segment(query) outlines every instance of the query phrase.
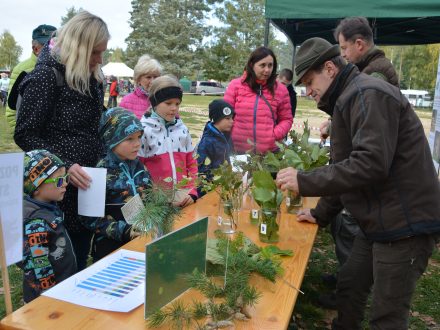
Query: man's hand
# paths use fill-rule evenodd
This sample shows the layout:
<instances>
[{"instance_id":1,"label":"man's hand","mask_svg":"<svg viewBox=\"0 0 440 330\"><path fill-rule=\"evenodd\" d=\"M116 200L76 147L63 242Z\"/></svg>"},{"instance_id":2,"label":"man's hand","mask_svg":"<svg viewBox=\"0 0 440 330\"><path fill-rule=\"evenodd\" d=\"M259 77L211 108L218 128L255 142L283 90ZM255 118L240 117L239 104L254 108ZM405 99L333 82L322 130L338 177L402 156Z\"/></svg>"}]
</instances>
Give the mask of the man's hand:
<instances>
[{"instance_id":1,"label":"man's hand","mask_svg":"<svg viewBox=\"0 0 440 330\"><path fill-rule=\"evenodd\" d=\"M289 190L297 194L299 193L298 183L297 179L297 175L298 171L295 169L291 167L280 170L277 175L276 182L277 187L284 191L285 190Z\"/></svg>"},{"instance_id":2,"label":"man's hand","mask_svg":"<svg viewBox=\"0 0 440 330\"><path fill-rule=\"evenodd\" d=\"M310 209L306 208L308 209L302 209L297 212L297 221L306 221L312 223L317 223L315 218L311 215Z\"/></svg>"},{"instance_id":3,"label":"man's hand","mask_svg":"<svg viewBox=\"0 0 440 330\"><path fill-rule=\"evenodd\" d=\"M67 171L70 176L70 181L75 187L80 188L84 190L88 189L90 186L91 178L82 168L79 164L75 163Z\"/></svg>"},{"instance_id":4,"label":"man's hand","mask_svg":"<svg viewBox=\"0 0 440 330\"><path fill-rule=\"evenodd\" d=\"M319 126L320 133L320 137L323 142L329 137L329 133L331 121L329 120L324 121L326 122L321 123L320 128Z\"/></svg>"}]
</instances>

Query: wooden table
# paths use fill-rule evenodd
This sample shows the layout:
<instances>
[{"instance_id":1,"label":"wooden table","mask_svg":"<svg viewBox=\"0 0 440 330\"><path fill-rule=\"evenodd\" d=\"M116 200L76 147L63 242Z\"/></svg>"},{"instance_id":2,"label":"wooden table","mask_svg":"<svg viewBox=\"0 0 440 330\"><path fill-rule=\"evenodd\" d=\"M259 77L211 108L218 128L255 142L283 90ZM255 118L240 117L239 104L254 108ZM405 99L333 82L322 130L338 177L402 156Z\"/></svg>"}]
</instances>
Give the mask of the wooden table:
<instances>
[{"instance_id":1,"label":"wooden table","mask_svg":"<svg viewBox=\"0 0 440 330\"><path fill-rule=\"evenodd\" d=\"M236 329L254 329L275 330L286 329L298 295L298 291L292 287L300 288L317 231L317 225L297 222L295 215L287 214L283 205L280 228L280 242L276 244L282 249L291 249L295 252L293 257L283 257L283 265L285 272L282 279L278 279L275 284L256 276L252 276L251 283L257 286L262 295L257 305L251 310L252 318L249 322L235 321ZM127 329L144 329L148 328L144 319L144 309L142 305L128 313L111 312L91 309L51 298L41 296L3 319L0 324L2 329ZM180 227L202 217L209 216L210 231L216 226L216 215L218 211L218 196L213 192L200 199L197 203L186 208L183 216L178 222L176 227ZM257 244L259 243L257 226L249 224L249 212L243 211L239 220L238 229L244 233ZM148 238L139 238L128 243L122 248L144 252ZM200 294L193 290L189 290L179 297L189 302L194 298L201 298ZM305 198L304 207L315 207L318 198ZM158 329L169 329L169 324Z\"/></svg>"}]
</instances>

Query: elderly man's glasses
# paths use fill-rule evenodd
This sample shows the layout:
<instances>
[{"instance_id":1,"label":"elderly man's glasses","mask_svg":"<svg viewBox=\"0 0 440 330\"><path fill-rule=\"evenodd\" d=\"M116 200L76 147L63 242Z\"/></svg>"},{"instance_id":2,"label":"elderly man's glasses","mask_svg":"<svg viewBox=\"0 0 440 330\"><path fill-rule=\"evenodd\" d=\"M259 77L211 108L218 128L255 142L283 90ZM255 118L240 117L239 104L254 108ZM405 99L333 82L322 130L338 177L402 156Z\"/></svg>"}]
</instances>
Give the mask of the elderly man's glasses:
<instances>
[{"instance_id":1,"label":"elderly man's glasses","mask_svg":"<svg viewBox=\"0 0 440 330\"><path fill-rule=\"evenodd\" d=\"M68 184L69 182L69 174L64 175L66 176L62 176L54 178L50 178L45 180L44 183L54 183L57 188L58 188L62 187L65 183Z\"/></svg>"}]
</instances>

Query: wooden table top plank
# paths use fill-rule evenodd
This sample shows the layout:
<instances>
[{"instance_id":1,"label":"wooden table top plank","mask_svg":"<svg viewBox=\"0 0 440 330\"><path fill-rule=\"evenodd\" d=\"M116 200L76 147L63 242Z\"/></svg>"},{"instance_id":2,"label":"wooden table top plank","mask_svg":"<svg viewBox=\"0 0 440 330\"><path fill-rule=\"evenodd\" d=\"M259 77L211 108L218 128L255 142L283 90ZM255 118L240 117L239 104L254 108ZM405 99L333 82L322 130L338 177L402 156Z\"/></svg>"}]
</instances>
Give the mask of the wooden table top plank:
<instances>
[{"instance_id":1,"label":"wooden table top plank","mask_svg":"<svg viewBox=\"0 0 440 330\"><path fill-rule=\"evenodd\" d=\"M280 227L280 242L276 245L282 249L291 249L295 252L293 257L283 257L282 262L285 271L282 278L273 283L256 275L251 276L251 284L256 286L263 294L256 306L251 309L252 320L246 322L235 321L235 329L252 329L277 330L287 328L299 292L292 288L288 283L299 289L303 279L318 227L313 224L296 222L296 215L286 214L283 206ZM144 316L144 306L142 305L128 313L113 312L96 310L47 297L41 296L3 319L0 324L2 329L102 329L106 328L117 329L148 329ZM209 216L209 231L216 229L216 215L218 211L218 196L214 193L210 193L192 205L186 208L181 219L177 222L175 227L179 228L205 216ZM243 211L240 215L238 229L256 243L263 246L258 240L258 227L249 223L249 211ZM122 248L137 251L144 252L148 238L142 237L128 243ZM188 290L179 297L189 303L194 299L203 299L202 295L194 290ZM317 203L317 198L305 198L304 207L313 207ZM169 329L169 324L156 329L162 330Z\"/></svg>"}]
</instances>

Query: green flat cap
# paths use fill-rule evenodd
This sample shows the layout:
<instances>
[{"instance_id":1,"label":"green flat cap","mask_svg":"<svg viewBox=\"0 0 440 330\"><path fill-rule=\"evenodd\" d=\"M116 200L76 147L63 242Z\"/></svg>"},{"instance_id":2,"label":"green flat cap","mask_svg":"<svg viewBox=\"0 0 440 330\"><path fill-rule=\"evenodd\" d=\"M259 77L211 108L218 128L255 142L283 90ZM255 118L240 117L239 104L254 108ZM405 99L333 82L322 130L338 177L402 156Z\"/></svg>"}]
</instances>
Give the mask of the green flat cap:
<instances>
[{"instance_id":1,"label":"green flat cap","mask_svg":"<svg viewBox=\"0 0 440 330\"><path fill-rule=\"evenodd\" d=\"M326 61L336 56L340 55L339 45L333 45L324 39L317 37L306 40L301 46L297 53L295 60L295 71L297 78L295 85L300 85L302 77L306 74L308 70L317 67Z\"/></svg>"}]
</instances>

